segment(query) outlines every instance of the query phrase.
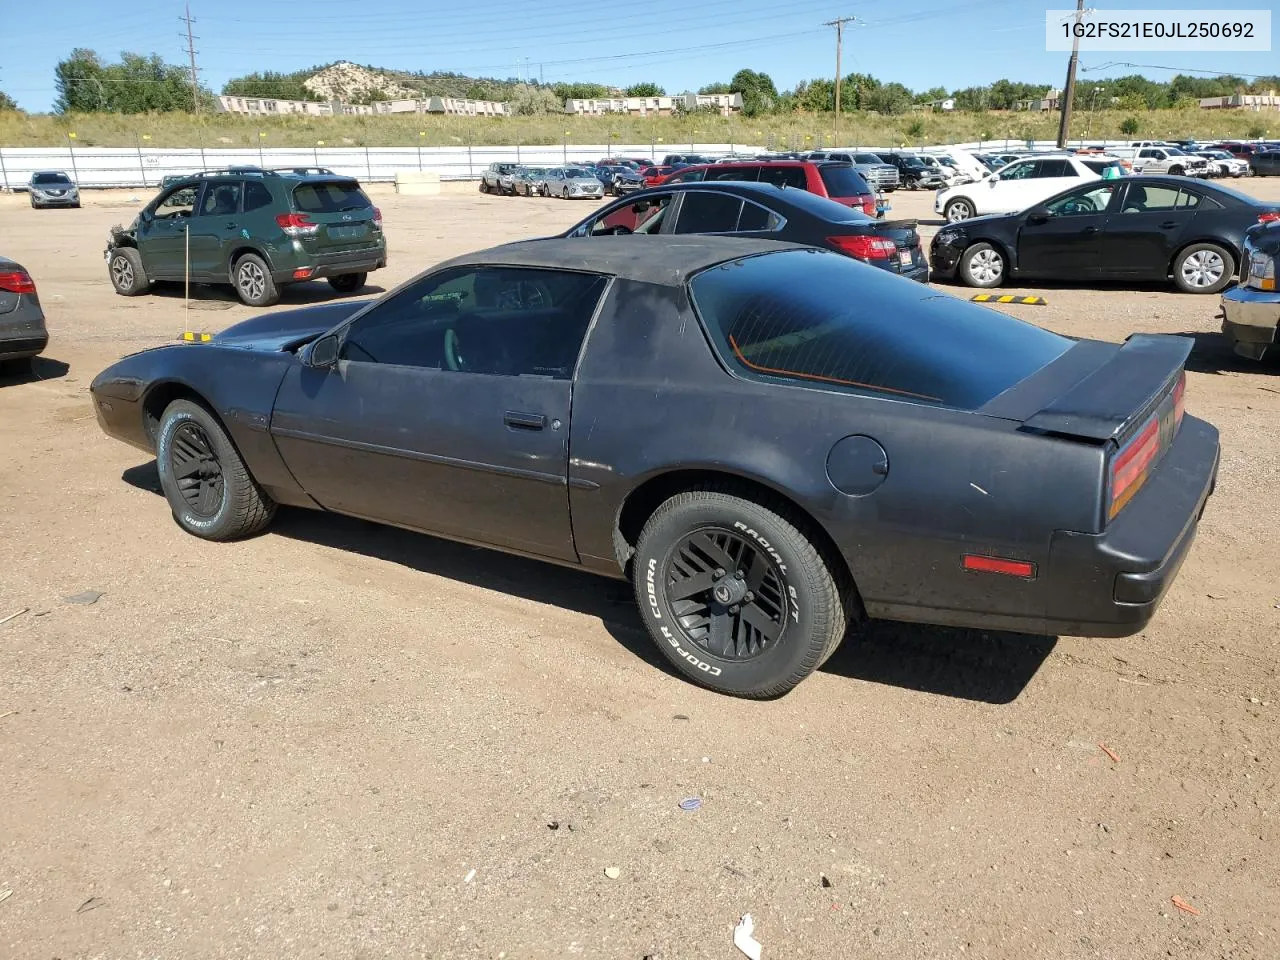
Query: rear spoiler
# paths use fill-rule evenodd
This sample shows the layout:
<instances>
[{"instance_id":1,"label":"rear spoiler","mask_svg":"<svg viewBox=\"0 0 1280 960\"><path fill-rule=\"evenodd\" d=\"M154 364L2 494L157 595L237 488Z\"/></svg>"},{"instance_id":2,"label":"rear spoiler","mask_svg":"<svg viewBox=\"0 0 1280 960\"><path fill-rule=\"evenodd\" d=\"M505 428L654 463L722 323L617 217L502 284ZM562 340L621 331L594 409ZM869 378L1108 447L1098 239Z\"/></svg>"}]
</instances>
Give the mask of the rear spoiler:
<instances>
[{"instance_id":1,"label":"rear spoiler","mask_svg":"<svg viewBox=\"0 0 1280 960\"><path fill-rule=\"evenodd\" d=\"M1140 420L1170 388L1194 347L1193 339L1181 336L1136 334L1120 345L1084 339L1038 373L990 401L979 412L991 416L1020 421L1024 428L1103 443L1121 436L1127 426Z\"/></svg>"}]
</instances>

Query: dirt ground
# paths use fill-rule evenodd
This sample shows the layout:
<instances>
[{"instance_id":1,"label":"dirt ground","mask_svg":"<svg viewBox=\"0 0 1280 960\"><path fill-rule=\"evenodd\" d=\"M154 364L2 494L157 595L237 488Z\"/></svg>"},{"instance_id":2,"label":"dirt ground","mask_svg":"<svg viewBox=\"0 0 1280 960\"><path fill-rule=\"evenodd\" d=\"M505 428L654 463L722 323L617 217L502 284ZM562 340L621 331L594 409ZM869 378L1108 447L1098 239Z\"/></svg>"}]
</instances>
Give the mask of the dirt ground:
<instances>
[{"instance_id":1,"label":"dirt ground","mask_svg":"<svg viewBox=\"0 0 1280 960\"><path fill-rule=\"evenodd\" d=\"M1039 289L1050 305L1007 309L1060 332L1118 340L1138 330L1195 335L1187 408L1222 430L1222 475L1188 562L1150 629L1126 640L1031 638L875 623L850 638L826 668L779 702L743 702L703 691L670 675L645 636L626 585L363 523L287 510L267 536L226 546L198 541L172 523L149 458L100 434L86 396L91 377L121 354L173 340L184 328L217 330L253 314L224 291L200 289L187 319L180 288L128 301L112 294L101 255L110 224L130 219L139 204L127 192L88 197L84 210L31 212L23 197L0 197L3 252L22 261L38 280L53 339L35 377L0 382L0 620L0 661L0 956L17 960L148 958L735 958L731 929L750 912L766 958L1274 958L1280 951L1277 637L1280 633L1280 367L1235 360L1218 339L1218 299L1149 289ZM378 196L391 240L392 266L372 279L383 289L456 252L564 228L590 205L485 196L452 184L441 197ZM896 194L894 214L933 220L929 195ZM281 308L328 298L328 286L292 290ZM1280 180L1240 183L1242 189L1280 200Z\"/></svg>"}]
</instances>

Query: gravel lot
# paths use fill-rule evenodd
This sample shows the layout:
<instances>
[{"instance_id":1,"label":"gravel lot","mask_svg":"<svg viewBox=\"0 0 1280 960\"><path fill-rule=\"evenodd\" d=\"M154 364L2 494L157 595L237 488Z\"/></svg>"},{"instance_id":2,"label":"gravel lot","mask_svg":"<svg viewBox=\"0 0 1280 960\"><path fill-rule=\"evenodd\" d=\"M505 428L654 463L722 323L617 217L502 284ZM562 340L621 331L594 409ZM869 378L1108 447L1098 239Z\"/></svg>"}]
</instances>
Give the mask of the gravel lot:
<instances>
[{"instance_id":1,"label":"gravel lot","mask_svg":"<svg viewBox=\"0 0 1280 960\"><path fill-rule=\"evenodd\" d=\"M0 197L6 252L29 267L41 290L53 339L35 378L0 383L0 620L0 660L0 957L79 958L732 958L731 928L750 911L767 957L1274 958L1280 951L1277 637L1280 633L1280 368L1235 360L1218 339L1217 300L1158 289L1039 289L1049 306L1004 308L1063 333L1119 340L1137 330L1195 335L1187 408L1222 429L1222 474L1189 560L1150 630L1126 640L1032 638L873 623L793 694L775 703L740 702L696 689L663 670L622 584L341 518L285 511L269 535L225 546L185 536L170 519L148 458L100 435L86 397L91 377L119 355L253 316L224 290L201 288L186 320L180 288L129 301L112 294L101 254L110 224L129 220L139 205L123 192L88 196L84 210L29 211L24 197ZM450 254L564 228L590 207L551 200L488 197L452 184L441 197L403 198L375 190L392 242L392 266L372 278L385 289ZM929 195L897 194L894 213L934 222ZM327 284L290 292L281 308L329 298ZM1237 185L1279 199L1280 180ZM91 605L66 599L89 589L103 594Z\"/></svg>"}]
</instances>

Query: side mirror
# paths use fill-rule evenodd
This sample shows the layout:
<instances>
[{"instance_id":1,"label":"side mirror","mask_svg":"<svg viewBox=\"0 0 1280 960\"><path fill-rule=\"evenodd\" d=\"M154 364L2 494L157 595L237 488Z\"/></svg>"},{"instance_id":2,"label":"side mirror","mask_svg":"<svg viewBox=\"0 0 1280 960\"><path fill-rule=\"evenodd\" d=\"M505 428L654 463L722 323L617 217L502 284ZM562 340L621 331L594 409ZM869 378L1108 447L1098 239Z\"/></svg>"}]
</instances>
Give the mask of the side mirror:
<instances>
[{"instance_id":1,"label":"side mirror","mask_svg":"<svg viewBox=\"0 0 1280 960\"><path fill-rule=\"evenodd\" d=\"M338 358L339 340L337 334L328 334L313 342L307 355L306 362L308 366L321 369L332 368L336 363Z\"/></svg>"},{"instance_id":2,"label":"side mirror","mask_svg":"<svg viewBox=\"0 0 1280 960\"><path fill-rule=\"evenodd\" d=\"M1039 225L1048 222L1050 215L1046 207L1037 207L1032 209L1029 213L1027 220L1029 224Z\"/></svg>"},{"instance_id":3,"label":"side mirror","mask_svg":"<svg viewBox=\"0 0 1280 960\"><path fill-rule=\"evenodd\" d=\"M154 212L148 209L144 209L139 215L141 222L148 223L154 219Z\"/></svg>"}]
</instances>

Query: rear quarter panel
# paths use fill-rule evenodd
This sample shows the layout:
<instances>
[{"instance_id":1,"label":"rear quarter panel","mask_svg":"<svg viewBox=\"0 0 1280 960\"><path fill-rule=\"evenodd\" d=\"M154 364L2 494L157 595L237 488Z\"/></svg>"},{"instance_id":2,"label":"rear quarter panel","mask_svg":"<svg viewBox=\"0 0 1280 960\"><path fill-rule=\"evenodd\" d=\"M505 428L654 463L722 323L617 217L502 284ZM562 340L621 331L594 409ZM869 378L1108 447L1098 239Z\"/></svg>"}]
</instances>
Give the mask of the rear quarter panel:
<instances>
[{"instance_id":1,"label":"rear quarter panel","mask_svg":"<svg viewBox=\"0 0 1280 960\"><path fill-rule=\"evenodd\" d=\"M612 534L623 500L648 479L673 470L702 469L754 480L791 499L825 529L849 565L869 615L927 619L926 610L999 610L1003 613L1042 617L1046 601L1045 583L963 571L960 560L966 551L1030 560L1046 571L1050 539L1055 529L1096 530L1100 518L1102 449L1016 431L1008 421L870 396L742 380L728 373L717 360L682 289L618 281L590 335L575 383L570 439L570 498L575 541L586 565L618 571ZM873 437L886 451L890 471L881 486L867 496L848 496L831 485L826 460L837 440L857 434Z\"/></svg>"}]
</instances>

